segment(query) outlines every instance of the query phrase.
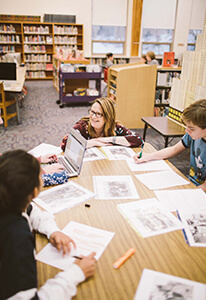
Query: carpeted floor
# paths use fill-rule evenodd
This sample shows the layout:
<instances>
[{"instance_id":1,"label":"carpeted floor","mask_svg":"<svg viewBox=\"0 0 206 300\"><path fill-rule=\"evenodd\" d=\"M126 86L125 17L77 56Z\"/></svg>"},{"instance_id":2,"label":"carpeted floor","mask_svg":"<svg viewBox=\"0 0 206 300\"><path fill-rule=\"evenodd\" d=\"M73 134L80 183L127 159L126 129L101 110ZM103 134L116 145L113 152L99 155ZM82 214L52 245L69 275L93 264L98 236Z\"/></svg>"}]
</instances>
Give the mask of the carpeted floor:
<instances>
[{"instance_id":1,"label":"carpeted floor","mask_svg":"<svg viewBox=\"0 0 206 300\"><path fill-rule=\"evenodd\" d=\"M59 146L62 138L73 124L82 117L89 114L88 113L89 104L74 106L65 106L64 108L60 109L56 102L59 97L57 92L53 86L53 81L26 81L24 85L28 88L28 93L24 101L23 106L20 110L22 123L18 125L15 118L9 120L9 125L6 129L3 125L0 125L0 153L13 149L21 148L27 151L33 148L43 142ZM183 174L187 175L189 168L189 153L186 149L184 153L170 160ZM147 129L146 142L150 143L158 150L164 148L164 139L152 129ZM171 143L172 146L181 139L176 138ZM134 129L142 135L144 129Z\"/></svg>"}]
</instances>

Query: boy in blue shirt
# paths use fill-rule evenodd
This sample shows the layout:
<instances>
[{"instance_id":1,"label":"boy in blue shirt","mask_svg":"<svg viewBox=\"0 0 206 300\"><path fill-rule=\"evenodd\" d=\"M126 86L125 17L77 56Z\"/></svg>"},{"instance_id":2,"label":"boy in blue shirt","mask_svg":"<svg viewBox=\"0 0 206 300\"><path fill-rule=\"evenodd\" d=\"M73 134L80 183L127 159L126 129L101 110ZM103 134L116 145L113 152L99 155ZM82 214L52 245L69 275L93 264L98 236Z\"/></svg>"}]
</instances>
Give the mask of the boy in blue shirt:
<instances>
[{"instance_id":1,"label":"boy in blue shirt","mask_svg":"<svg viewBox=\"0 0 206 300\"><path fill-rule=\"evenodd\" d=\"M144 153L140 159L138 153L134 157L135 163L141 163L146 162L152 160L167 159L175 156L183 152L186 148L190 148L190 164L189 179L197 186L203 189L206 193L206 131L206 98L195 102L189 106L185 109L182 115L182 119L186 126L186 133L181 140L176 145L151 153Z\"/></svg>"}]
</instances>

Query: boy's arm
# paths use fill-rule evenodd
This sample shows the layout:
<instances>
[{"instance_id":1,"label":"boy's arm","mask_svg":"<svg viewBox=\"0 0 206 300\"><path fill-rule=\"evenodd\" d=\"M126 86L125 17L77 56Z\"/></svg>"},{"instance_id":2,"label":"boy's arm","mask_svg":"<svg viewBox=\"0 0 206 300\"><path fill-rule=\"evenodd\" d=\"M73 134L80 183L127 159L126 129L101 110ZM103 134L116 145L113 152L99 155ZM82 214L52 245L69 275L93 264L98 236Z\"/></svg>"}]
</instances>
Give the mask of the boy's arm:
<instances>
[{"instance_id":1,"label":"boy's arm","mask_svg":"<svg viewBox=\"0 0 206 300\"><path fill-rule=\"evenodd\" d=\"M206 193L206 179L205 182L202 184L197 187L200 188Z\"/></svg>"},{"instance_id":2,"label":"boy's arm","mask_svg":"<svg viewBox=\"0 0 206 300\"><path fill-rule=\"evenodd\" d=\"M166 159L176 156L185 150L185 148L181 140L176 145L169 147L163 149L155 152L149 153L144 153L144 150L141 158L139 158L139 153L137 154L133 157L136 163L141 163L153 160L157 160Z\"/></svg>"}]
</instances>

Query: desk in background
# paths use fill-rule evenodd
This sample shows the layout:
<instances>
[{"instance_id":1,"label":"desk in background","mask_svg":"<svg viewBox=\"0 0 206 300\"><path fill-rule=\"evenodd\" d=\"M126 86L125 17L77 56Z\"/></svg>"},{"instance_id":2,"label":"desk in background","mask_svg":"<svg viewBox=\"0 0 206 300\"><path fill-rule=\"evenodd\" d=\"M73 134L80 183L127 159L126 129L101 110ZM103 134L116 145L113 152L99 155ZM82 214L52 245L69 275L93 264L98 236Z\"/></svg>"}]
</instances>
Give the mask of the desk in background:
<instances>
[{"instance_id":1,"label":"desk in background","mask_svg":"<svg viewBox=\"0 0 206 300\"><path fill-rule=\"evenodd\" d=\"M186 243L183 234L181 230L146 238L139 237L138 235L118 211L117 204L128 202L132 200L97 200L93 199L86 202L91 204L91 208L86 208L84 203L55 215L56 222L62 230L71 220L91 226L116 233L106 249L97 263L95 275L85 282L79 285L77 295L72 299L107 300L105 299L120 300L133 300L143 269L145 268L169 274L204 283L206 283L206 269L205 248L189 247ZM136 178L134 174L129 168L125 160L119 161L100 160L96 161L88 162L83 163L82 170L80 176L71 180L92 191L93 191L93 176L102 175L131 175L140 197L140 199L145 199L155 197L154 192L149 190ZM42 263L38 261L37 266L39 288L47 279L52 278L60 271L58 269ZM131 247L136 249L136 253L117 270L113 269L113 263ZM37 233L36 238L37 253L49 242L46 238ZM155 150L150 144L145 143L144 152L151 152ZM179 187L174 187L173 189L195 188L196 187L191 183L187 185ZM168 162L172 169L184 177L177 169ZM140 151L137 147L136 152Z\"/></svg>"},{"instance_id":2,"label":"desk in background","mask_svg":"<svg viewBox=\"0 0 206 300\"><path fill-rule=\"evenodd\" d=\"M169 146L168 145L169 138L182 137L185 133L185 127L170 119L166 117L142 117L141 120L145 123L143 135L143 139L145 142L146 134L146 133L148 126L152 128L165 138L165 147Z\"/></svg>"}]
</instances>

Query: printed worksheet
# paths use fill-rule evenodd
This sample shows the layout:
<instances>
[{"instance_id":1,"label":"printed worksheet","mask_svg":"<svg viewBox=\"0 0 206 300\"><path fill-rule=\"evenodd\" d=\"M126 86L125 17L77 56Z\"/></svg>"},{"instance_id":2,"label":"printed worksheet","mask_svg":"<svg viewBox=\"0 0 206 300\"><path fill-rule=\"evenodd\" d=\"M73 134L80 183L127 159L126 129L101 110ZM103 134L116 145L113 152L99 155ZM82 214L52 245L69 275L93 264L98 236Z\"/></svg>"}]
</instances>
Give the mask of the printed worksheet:
<instances>
[{"instance_id":1,"label":"printed worksheet","mask_svg":"<svg viewBox=\"0 0 206 300\"><path fill-rule=\"evenodd\" d=\"M96 253L95 257L97 261L98 260L112 239L115 233L113 232L107 231L86 225L79 223L71 221L62 231L64 233L74 240L76 245L76 249L72 248L71 252L67 255L63 256L62 252L53 247L50 243L43 248L36 256L36 259L40 261L53 266L60 269L65 270L73 263L75 259L73 256L78 256L82 255L86 256L93 252Z\"/></svg>"},{"instance_id":2,"label":"printed worksheet","mask_svg":"<svg viewBox=\"0 0 206 300\"><path fill-rule=\"evenodd\" d=\"M163 171L153 172L137 175L135 175L139 181L140 180L149 190L161 189L176 186L185 185L190 183L190 182L186 180L172 170L167 170L169 171Z\"/></svg>"},{"instance_id":3,"label":"printed worksheet","mask_svg":"<svg viewBox=\"0 0 206 300\"><path fill-rule=\"evenodd\" d=\"M104 159L108 158L97 148L95 147L87 149L86 150L84 156L83 162L92 161Z\"/></svg>"},{"instance_id":4,"label":"printed worksheet","mask_svg":"<svg viewBox=\"0 0 206 300\"><path fill-rule=\"evenodd\" d=\"M135 172L136 171L149 171L166 170L171 170L171 169L167 163L163 160L157 160L146 162L139 164L135 163L134 159L127 159L127 163L131 170L131 171Z\"/></svg>"},{"instance_id":5,"label":"printed worksheet","mask_svg":"<svg viewBox=\"0 0 206 300\"><path fill-rule=\"evenodd\" d=\"M190 246L201 247L206 247L206 211L199 211L179 210L178 213L181 220L184 225L185 228L184 233L186 236L186 240Z\"/></svg>"},{"instance_id":6,"label":"printed worksheet","mask_svg":"<svg viewBox=\"0 0 206 300\"><path fill-rule=\"evenodd\" d=\"M37 157L52 153L53 153L57 155L58 155L63 152L61 148L50 144L42 143L41 144L27 152L36 157Z\"/></svg>"},{"instance_id":7,"label":"printed worksheet","mask_svg":"<svg viewBox=\"0 0 206 300\"><path fill-rule=\"evenodd\" d=\"M205 284L178 277L166 274L151 270L144 269L136 292L133 300L163 300L163 299L167 300L171 299L200 300L206 300L206 286Z\"/></svg>"},{"instance_id":8,"label":"printed worksheet","mask_svg":"<svg viewBox=\"0 0 206 300\"><path fill-rule=\"evenodd\" d=\"M154 191L156 195L157 198L163 207L171 211L175 211L179 209L184 210L190 208L188 209L192 211L201 210L206 210L206 194L202 189L196 188L198 189L188 189L170 190L166 190Z\"/></svg>"},{"instance_id":9,"label":"printed worksheet","mask_svg":"<svg viewBox=\"0 0 206 300\"><path fill-rule=\"evenodd\" d=\"M131 176L129 175L121 175L119 176L93 176L94 190L96 195L96 199L108 200L115 199L139 199L139 196Z\"/></svg>"},{"instance_id":10,"label":"printed worksheet","mask_svg":"<svg viewBox=\"0 0 206 300\"><path fill-rule=\"evenodd\" d=\"M171 213L163 209L157 199L153 198L149 199L142 200L116 205L119 211L126 219L135 230L144 238L173 231L178 230L183 228L183 224Z\"/></svg>"},{"instance_id":11,"label":"printed worksheet","mask_svg":"<svg viewBox=\"0 0 206 300\"><path fill-rule=\"evenodd\" d=\"M94 193L88 190L74 182L70 180L69 182L52 188L46 190L40 193L38 197L34 199L34 201L46 210L53 214L57 213L63 210L71 208L77 205L94 197Z\"/></svg>"},{"instance_id":12,"label":"printed worksheet","mask_svg":"<svg viewBox=\"0 0 206 300\"><path fill-rule=\"evenodd\" d=\"M102 149L105 153L109 159L110 160L124 160L130 158L131 158L136 154L131 148L120 146L104 146L106 147L101 147Z\"/></svg>"}]
</instances>

